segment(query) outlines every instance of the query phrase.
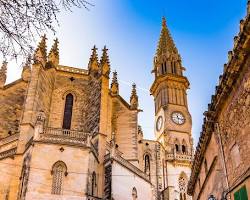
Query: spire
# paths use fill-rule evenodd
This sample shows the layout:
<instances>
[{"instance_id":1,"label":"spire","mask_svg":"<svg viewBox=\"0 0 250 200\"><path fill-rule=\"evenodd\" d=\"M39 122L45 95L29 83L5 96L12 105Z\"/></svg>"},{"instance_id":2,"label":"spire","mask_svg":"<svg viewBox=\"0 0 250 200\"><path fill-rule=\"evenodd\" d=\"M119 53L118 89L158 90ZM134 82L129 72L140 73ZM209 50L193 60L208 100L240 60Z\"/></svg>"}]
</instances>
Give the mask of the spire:
<instances>
[{"instance_id":1,"label":"spire","mask_svg":"<svg viewBox=\"0 0 250 200\"><path fill-rule=\"evenodd\" d=\"M0 88L3 88L4 84L5 85L7 77L7 64L8 64L5 60L2 64L1 68L0 69Z\"/></svg>"},{"instance_id":2,"label":"spire","mask_svg":"<svg viewBox=\"0 0 250 200\"><path fill-rule=\"evenodd\" d=\"M160 38L158 44L156 55L158 57L167 53L170 54L178 54L178 52L175 45L170 33L168 29L166 24L166 20L164 16L162 19L162 27L160 35Z\"/></svg>"},{"instance_id":3,"label":"spire","mask_svg":"<svg viewBox=\"0 0 250 200\"><path fill-rule=\"evenodd\" d=\"M58 46L59 42L57 37L54 41L54 44L53 44L48 56L49 61L55 65L56 67L59 63L59 51Z\"/></svg>"},{"instance_id":4,"label":"spire","mask_svg":"<svg viewBox=\"0 0 250 200\"><path fill-rule=\"evenodd\" d=\"M110 72L110 63L108 53L107 54L108 49L106 47L106 45L105 45L102 51L103 51L102 56L100 62L102 70L102 74L108 76L109 76Z\"/></svg>"},{"instance_id":5,"label":"spire","mask_svg":"<svg viewBox=\"0 0 250 200\"><path fill-rule=\"evenodd\" d=\"M181 62L181 58L176 47L169 31L166 24L166 20L164 16L162 19L162 27L158 44L154 61L154 66L153 73L154 71L156 76L163 75L169 73L180 75L182 75L182 70L185 68L182 68Z\"/></svg>"},{"instance_id":6,"label":"spire","mask_svg":"<svg viewBox=\"0 0 250 200\"><path fill-rule=\"evenodd\" d=\"M46 41L47 39L45 34L44 34L41 39L40 43L39 43L34 55L34 62L37 63L42 63L45 67L45 65L47 61L47 50Z\"/></svg>"},{"instance_id":7,"label":"spire","mask_svg":"<svg viewBox=\"0 0 250 200\"><path fill-rule=\"evenodd\" d=\"M92 50L92 53L89 61L89 65L88 66L90 71L98 71L99 69L99 65L98 58L97 49L95 45L94 46Z\"/></svg>"},{"instance_id":8,"label":"spire","mask_svg":"<svg viewBox=\"0 0 250 200\"><path fill-rule=\"evenodd\" d=\"M113 73L113 76L111 84L111 94L114 95L118 95L119 93L119 84L117 78L117 73L115 70Z\"/></svg>"},{"instance_id":9,"label":"spire","mask_svg":"<svg viewBox=\"0 0 250 200\"><path fill-rule=\"evenodd\" d=\"M136 85L134 82L132 85L132 90L130 100L130 105L131 109L137 109L138 107L138 97L136 89Z\"/></svg>"}]
</instances>

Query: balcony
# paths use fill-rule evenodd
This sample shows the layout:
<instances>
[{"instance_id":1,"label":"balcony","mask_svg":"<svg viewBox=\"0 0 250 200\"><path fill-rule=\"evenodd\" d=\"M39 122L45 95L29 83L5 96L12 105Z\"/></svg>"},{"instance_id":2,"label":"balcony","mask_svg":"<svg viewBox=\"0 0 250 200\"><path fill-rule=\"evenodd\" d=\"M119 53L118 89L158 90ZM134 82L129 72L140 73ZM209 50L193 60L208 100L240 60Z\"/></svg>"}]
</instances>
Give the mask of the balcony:
<instances>
[{"instance_id":1,"label":"balcony","mask_svg":"<svg viewBox=\"0 0 250 200\"><path fill-rule=\"evenodd\" d=\"M13 142L18 140L19 136L19 133L18 133L11 135L4 138L0 139L0 146L2 146Z\"/></svg>"},{"instance_id":2,"label":"balcony","mask_svg":"<svg viewBox=\"0 0 250 200\"><path fill-rule=\"evenodd\" d=\"M85 146L89 145L90 134L89 133L73 130L63 129L47 127L48 128L44 128L38 139L38 141L54 143L67 144L72 145Z\"/></svg>"},{"instance_id":3,"label":"balcony","mask_svg":"<svg viewBox=\"0 0 250 200\"><path fill-rule=\"evenodd\" d=\"M0 160L5 158L14 156L16 153L17 148L15 147L10 149L9 149L0 153Z\"/></svg>"},{"instance_id":4,"label":"balcony","mask_svg":"<svg viewBox=\"0 0 250 200\"><path fill-rule=\"evenodd\" d=\"M14 156L16 152L19 136L19 133L17 133L6 137L2 139L0 139L0 159L4 159L5 158Z\"/></svg>"},{"instance_id":5,"label":"balcony","mask_svg":"<svg viewBox=\"0 0 250 200\"><path fill-rule=\"evenodd\" d=\"M192 162L192 158L193 159L191 154L177 153L166 153L166 160L169 161L177 162L188 163L190 164Z\"/></svg>"}]
</instances>

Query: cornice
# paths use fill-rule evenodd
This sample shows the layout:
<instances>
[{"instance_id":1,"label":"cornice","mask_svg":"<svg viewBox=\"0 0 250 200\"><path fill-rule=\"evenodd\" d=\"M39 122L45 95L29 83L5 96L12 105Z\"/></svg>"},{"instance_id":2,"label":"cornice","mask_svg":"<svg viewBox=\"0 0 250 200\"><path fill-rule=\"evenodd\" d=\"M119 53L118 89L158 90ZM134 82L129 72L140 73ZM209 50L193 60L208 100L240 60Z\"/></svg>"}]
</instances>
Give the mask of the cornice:
<instances>
[{"instance_id":1,"label":"cornice","mask_svg":"<svg viewBox=\"0 0 250 200\"><path fill-rule=\"evenodd\" d=\"M153 83L150 89L150 93L154 95L154 94L156 90L160 84L161 83L165 81L167 84L176 83L178 84L179 83L183 84L186 89L188 89L190 84L188 80L185 76L182 76L174 74L169 73L167 74L161 75L157 77L156 78Z\"/></svg>"}]
</instances>

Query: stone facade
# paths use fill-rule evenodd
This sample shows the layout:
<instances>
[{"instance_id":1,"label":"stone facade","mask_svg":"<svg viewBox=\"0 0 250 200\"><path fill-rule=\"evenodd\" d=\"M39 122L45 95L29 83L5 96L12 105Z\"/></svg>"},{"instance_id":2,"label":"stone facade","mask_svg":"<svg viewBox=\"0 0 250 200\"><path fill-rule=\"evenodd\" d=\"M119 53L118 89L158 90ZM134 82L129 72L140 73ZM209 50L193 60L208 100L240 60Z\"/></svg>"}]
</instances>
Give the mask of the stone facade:
<instances>
[{"instance_id":1,"label":"stone facade","mask_svg":"<svg viewBox=\"0 0 250 200\"><path fill-rule=\"evenodd\" d=\"M249 88L250 76L250 56L249 52L250 38L250 24L249 19L250 3L248 3L247 16L240 23L240 32L234 39L234 46L233 51L229 51L228 56L228 63L224 65L224 71L219 80L219 84L216 88L215 95L212 96L211 101L205 114L203 128L196 151L195 160L193 164L191 178L189 184L188 192L195 199L207 199L212 196L218 199L250 199L250 185L249 172L250 161L249 156L250 150L249 146L250 136L250 92Z\"/></svg>"},{"instance_id":2,"label":"stone facade","mask_svg":"<svg viewBox=\"0 0 250 200\"><path fill-rule=\"evenodd\" d=\"M190 199L186 193L186 187L192 156L191 117L188 110L186 91L190 85L183 73L180 57L163 18L162 29L154 64L155 80L151 88L156 107L155 111L156 127L155 132L156 140L147 140L143 138L143 132L138 123L139 102L135 84L132 85L130 101L124 100L120 94L117 72L114 72L110 82L110 65L107 47L103 48L100 60L95 45L92 50L87 69L82 69L59 64L59 57L58 40L56 39L51 49L47 55L46 36L43 36L34 54L33 62L26 63L23 69L22 78L10 84L5 84L6 78L7 63L3 63L0 72L0 101L3 105L0 109L0 173L0 200L62 199L87 200L107 199L160 200L158 199L179 200L185 198ZM184 114L183 122L179 122L179 113ZM161 128L157 128L159 116L162 120ZM176 117L173 113L177 113Z\"/></svg>"}]
</instances>

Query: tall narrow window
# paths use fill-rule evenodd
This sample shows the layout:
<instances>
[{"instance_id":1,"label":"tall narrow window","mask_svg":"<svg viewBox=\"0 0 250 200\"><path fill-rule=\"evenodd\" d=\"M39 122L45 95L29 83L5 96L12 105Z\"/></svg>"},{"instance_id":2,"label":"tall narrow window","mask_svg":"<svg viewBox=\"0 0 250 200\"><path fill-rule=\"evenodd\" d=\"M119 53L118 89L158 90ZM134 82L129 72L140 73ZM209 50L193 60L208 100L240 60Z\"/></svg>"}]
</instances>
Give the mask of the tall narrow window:
<instances>
[{"instance_id":1,"label":"tall narrow window","mask_svg":"<svg viewBox=\"0 0 250 200\"><path fill-rule=\"evenodd\" d=\"M73 96L70 92L66 97L65 103L64 114L63 123L63 127L61 128L66 129L70 129L71 127L72 112L73 108Z\"/></svg>"},{"instance_id":2,"label":"tall narrow window","mask_svg":"<svg viewBox=\"0 0 250 200\"><path fill-rule=\"evenodd\" d=\"M180 196L180 200L187 200L186 192L187 190L187 177L185 173L183 172L182 172L179 178L179 182Z\"/></svg>"},{"instance_id":3,"label":"tall narrow window","mask_svg":"<svg viewBox=\"0 0 250 200\"><path fill-rule=\"evenodd\" d=\"M92 174L91 188L91 195L94 196L95 192L95 188L97 183L96 182L96 174L94 171Z\"/></svg>"},{"instance_id":4,"label":"tall narrow window","mask_svg":"<svg viewBox=\"0 0 250 200\"><path fill-rule=\"evenodd\" d=\"M176 144L175 145L176 152L179 152L179 146L180 145Z\"/></svg>"},{"instance_id":5,"label":"tall narrow window","mask_svg":"<svg viewBox=\"0 0 250 200\"><path fill-rule=\"evenodd\" d=\"M145 159L144 157L145 161L145 169L144 170L146 174L150 176L150 159L149 155L145 155Z\"/></svg>"},{"instance_id":6,"label":"tall narrow window","mask_svg":"<svg viewBox=\"0 0 250 200\"><path fill-rule=\"evenodd\" d=\"M168 72L167 71L166 60L164 63L164 73Z\"/></svg>"},{"instance_id":7,"label":"tall narrow window","mask_svg":"<svg viewBox=\"0 0 250 200\"><path fill-rule=\"evenodd\" d=\"M161 75L164 74L164 64L162 62L161 67Z\"/></svg>"},{"instance_id":8,"label":"tall narrow window","mask_svg":"<svg viewBox=\"0 0 250 200\"><path fill-rule=\"evenodd\" d=\"M63 161L59 161L55 163L52 168L52 176L53 174L52 183L52 192L50 193L60 195L62 194L63 184L64 175L65 177L67 174L67 169L65 163L61 162Z\"/></svg>"},{"instance_id":9,"label":"tall narrow window","mask_svg":"<svg viewBox=\"0 0 250 200\"><path fill-rule=\"evenodd\" d=\"M137 191L135 187L133 187L132 192L132 200L137 200Z\"/></svg>"},{"instance_id":10,"label":"tall narrow window","mask_svg":"<svg viewBox=\"0 0 250 200\"><path fill-rule=\"evenodd\" d=\"M182 153L185 154L186 153L186 149L185 145L182 145Z\"/></svg>"}]
</instances>

